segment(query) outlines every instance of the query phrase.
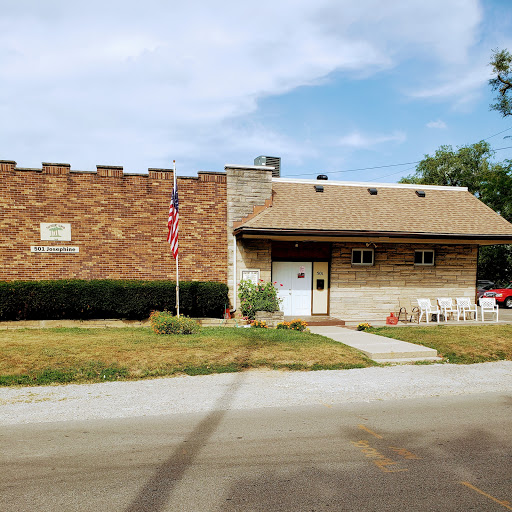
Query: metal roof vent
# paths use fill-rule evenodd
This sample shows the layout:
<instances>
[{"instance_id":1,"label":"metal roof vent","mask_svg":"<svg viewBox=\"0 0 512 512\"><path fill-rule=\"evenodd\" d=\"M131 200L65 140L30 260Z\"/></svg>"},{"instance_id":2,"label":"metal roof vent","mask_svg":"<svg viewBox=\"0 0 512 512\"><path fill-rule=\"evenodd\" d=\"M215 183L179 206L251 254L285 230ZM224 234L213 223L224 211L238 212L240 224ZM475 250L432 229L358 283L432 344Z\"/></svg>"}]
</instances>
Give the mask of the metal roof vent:
<instances>
[{"instance_id":1,"label":"metal roof vent","mask_svg":"<svg viewBox=\"0 0 512 512\"><path fill-rule=\"evenodd\" d=\"M280 174L281 158L279 157L265 156L259 156L254 159L254 165L261 166L267 166L274 167L274 170L272 172L272 177L279 178Z\"/></svg>"},{"instance_id":2,"label":"metal roof vent","mask_svg":"<svg viewBox=\"0 0 512 512\"><path fill-rule=\"evenodd\" d=\"M324 192L324 187L321 185L315 185L314 187L316 192Z\"/></svg>"},{"instance_id":3,"label":"metal roof vent","mask_svg":"<svg viewBox=\"0 0 512 512\"><path fill-rule=\"evenodd\" d=\"M317 180L328 180L328 176L324 174L321 174L317 176Z\"/></svg>"},{"instance_id":4,"label":"metal roof vent","mask_svg":"<svg viewBox=\"0 0 512 512\"><path fill-rule=\"evenodd\" d=\"M425 197L426 195L425 191L421 190L416 190L415 192L418 197Z\"/></svg>"},{"instance_id":5,"label":"metal roof vent","mask_svg":"<svg viewBox=\"0 0 512 512\"><path fill-rule=\"evenodd\" d=\"M377 195L378 193L378 192L377 188L369 188L367 189L370 195Z\"/></svg>"}]
</instances>

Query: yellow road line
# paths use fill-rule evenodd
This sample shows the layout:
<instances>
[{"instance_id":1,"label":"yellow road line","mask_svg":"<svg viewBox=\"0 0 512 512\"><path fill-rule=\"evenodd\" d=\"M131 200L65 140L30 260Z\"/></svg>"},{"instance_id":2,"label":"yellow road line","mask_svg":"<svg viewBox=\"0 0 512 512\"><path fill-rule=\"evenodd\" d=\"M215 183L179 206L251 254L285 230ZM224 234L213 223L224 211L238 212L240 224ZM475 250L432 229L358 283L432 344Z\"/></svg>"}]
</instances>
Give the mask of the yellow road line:
<instances>
[{"instance_id":1,"label":"yellow road line","mask_svg":"<svg viewBox=\"0 0 512 512\"><path fill-rule=\"evenodd\" d=\"M478 488L467 482L462 481L461 484L473 490L490 499L503 506L508 510L512 510L512 507L509 501L504 500L500 500L492 496Z\"/></svg>"},{"instance_id":2,"label":"yellow road line","mask_svg":"<svg viewBox=\"0 0 512 512\"><path fill-rule=\"evenodd\" d=\"M358 425L359 428L369 433L375 437L379 439L383 439L383 436L380 435L367 428L365 425L359 424L361 425Z\"/></svg>"}]
</instances>

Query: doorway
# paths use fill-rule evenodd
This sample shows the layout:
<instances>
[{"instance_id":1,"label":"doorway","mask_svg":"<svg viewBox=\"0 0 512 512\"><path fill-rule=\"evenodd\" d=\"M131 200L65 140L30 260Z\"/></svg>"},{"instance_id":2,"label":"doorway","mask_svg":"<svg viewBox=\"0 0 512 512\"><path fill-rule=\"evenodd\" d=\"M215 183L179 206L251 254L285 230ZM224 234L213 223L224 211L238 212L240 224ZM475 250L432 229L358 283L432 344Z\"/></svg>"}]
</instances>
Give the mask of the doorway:
<instances>
[{"instance_id":1,"label":"doorway","mask_svg":"<svg viewBox=\"0 0 512 512\"><path fill-rule=\"evenodd\" d=\"M272 263L272 279L276 282L278 297L282 299L281 308L286 316L311 316L312 280L312 262L301 261L297 262L277 261Z\"/></svg>"}]
</instances>

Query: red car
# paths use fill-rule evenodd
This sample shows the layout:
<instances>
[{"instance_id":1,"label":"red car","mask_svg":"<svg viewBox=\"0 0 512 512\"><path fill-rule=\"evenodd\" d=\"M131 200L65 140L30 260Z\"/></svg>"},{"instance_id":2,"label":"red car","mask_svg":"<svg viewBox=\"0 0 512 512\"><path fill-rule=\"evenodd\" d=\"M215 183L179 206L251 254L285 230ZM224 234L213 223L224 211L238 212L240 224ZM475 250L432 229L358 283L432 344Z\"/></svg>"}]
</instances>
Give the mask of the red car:
<instances>
[{"instance_id":1,"label":"red car","mask_svg":"<svg viewBox=\"0 0 512 512\"><path fill-rule=\"evenodd\" d=\"M491 289L484 292L483 297L495 297L498 304L507 308L512 308L512 281L505 288L495 289Z\"/></svg>"}]
</instances>

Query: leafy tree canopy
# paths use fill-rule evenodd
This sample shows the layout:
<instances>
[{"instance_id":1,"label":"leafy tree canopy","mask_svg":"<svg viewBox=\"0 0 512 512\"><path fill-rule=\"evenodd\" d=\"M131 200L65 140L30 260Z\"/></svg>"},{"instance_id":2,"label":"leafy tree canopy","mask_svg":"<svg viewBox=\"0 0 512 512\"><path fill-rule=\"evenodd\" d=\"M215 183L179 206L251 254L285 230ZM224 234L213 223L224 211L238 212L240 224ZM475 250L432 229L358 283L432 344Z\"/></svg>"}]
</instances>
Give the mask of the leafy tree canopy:
<instances>
[{"instance_id":1,"label":"leafy tree canopy","mask_svg":"<svg viewBox=\"0 0 512 512\"><path fill-rule=\"evenodd\" d=\"M503 117L512 115L512 102L509 96L512 90L512 55L507 49L503 50L495 49L490 63L492 67L495 77L489 80L492 90L499 92L495 98L496 103L490 105L491 110L495 110L501 113Z\"/></svg>"},{"instance_id":2,"label":"leafy tree canopy","mask_svg":"<svg viewBox=\"0 0 512 512\"><path fill-rule=\"evenodd\" d=\"M418 164L415 173L401 179L399 183L426 184L448 186L465 186L482 201L512 223L512 161L507 160L499 163L491 163L493 153L488 143L482 141L475 144L461 147L454 151L451 146L445 145L440 147L433 156L428 155ZM512 246L485 246L480 248L479 257L478 278L489 279L502 283L512 280Z\"/></svg>"}]
</instances>

